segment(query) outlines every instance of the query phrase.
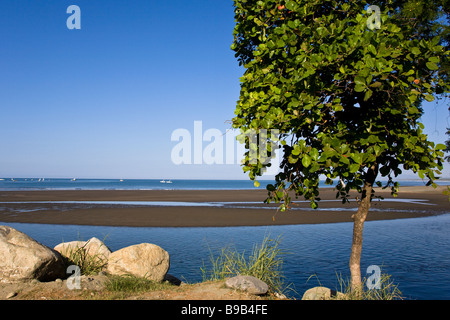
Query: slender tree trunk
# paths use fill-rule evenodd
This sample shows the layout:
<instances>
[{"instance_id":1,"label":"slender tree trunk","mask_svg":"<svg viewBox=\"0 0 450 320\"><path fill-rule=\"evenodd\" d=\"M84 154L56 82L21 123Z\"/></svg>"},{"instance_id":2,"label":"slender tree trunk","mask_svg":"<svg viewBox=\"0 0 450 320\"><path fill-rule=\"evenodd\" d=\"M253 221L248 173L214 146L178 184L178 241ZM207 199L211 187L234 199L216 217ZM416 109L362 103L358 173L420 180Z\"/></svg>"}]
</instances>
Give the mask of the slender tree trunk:
<instances>
[{"instance_id":1,"label":"slender tree trunk","mask_svg":"<svg viewBox=\"0 0 450 320\"><path fill-rule=\"evenodd\" d=\"M373 187L378 171L378 166L376 163L368 170L362 192L360 202L357 213L352 216L354 222L353 231L353 238L350 259L349 264L351 276L351 287L352 293L358 294L362 291L360 263L362 250L363 236L363 227L369 211L371 203L371 195Z\"/></svg>"}]
</instances>

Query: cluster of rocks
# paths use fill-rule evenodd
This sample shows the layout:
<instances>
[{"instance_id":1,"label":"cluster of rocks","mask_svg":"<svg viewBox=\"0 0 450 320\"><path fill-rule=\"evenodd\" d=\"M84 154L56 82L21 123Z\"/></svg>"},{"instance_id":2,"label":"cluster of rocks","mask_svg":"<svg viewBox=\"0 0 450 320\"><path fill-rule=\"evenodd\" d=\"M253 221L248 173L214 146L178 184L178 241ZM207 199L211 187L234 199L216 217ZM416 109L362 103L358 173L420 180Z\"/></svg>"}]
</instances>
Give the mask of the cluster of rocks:
<instances>
[{"instance_id":1,"label":"cluster of rocks","mask_svg":"<svg viewBox=\"0 0 450 320\"><path fill-rule=\"evenodd\" d=\"M104 266L104 272L113 275L133 275L155 281L163 281L167 274L170 264L169 254L159 246L148 243L134 245L112 252L103 242L96 238L92 238L87 241L74 241L59 244L52 249L38 242L22 232L8 226L0 226L0 283L10 283L36 280L44 282L66 278L74 272L67 273L67 264L64 258L69 256L76 250L82 249L84 255L88 255L94 260L98 260L99 264Z\"/></svg>"},{"instance_id":2,"label":"cluster of rocks","mask_svg":"<svg viewBox=\"0 0 450 320\"><path fill-rule=\"evenodd\" d=\"M37 280L43 282L53 281L60 282L67 278L73 271L68 272L67 263L64 258L73 257L73 253L82 248L84 255L90 256L98 265L104 266L104 273L112 275L131 275L159 282L166 280L179 285L181 281L167 273L170 265L170 258L168 252L155 244L145 243L129 246L113 252L101 241L95 237L85 241L77 241L65 242L57 245L52 249L38 242L22 232L8 226L0 226L0 283L10 283ZM268 291L268 285L255 277L239 275L228 279L224 284L229 288L237 289L255 295L265 295ZM93 278L82 276L80 278L88 285Z\"/></svg>"}]
</instances>

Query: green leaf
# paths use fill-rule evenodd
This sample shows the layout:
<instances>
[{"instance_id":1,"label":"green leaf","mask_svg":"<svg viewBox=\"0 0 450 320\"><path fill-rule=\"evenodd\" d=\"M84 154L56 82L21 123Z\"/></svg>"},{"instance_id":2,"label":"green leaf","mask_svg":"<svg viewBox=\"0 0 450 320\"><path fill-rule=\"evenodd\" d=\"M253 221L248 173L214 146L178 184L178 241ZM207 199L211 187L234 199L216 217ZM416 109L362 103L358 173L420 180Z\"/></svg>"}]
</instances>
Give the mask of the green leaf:
<instances>
[{"instance_id":1,"label":"green leaf","mask_svg":"<svg viewBox=\"0 0 450 320\"><path fill-rule=\"evenodd\" d=\"M362 155L360 153L356 152L351 154L351 159L355 161L357 164L361 164L362 162Z\"/></svg>"},{"instance_id":2,"label":"green leaf","mask_svg":"<svg viewBox=\"0 0 450 320\"><path fill-rule=\"evenodd\" d=\"M348 144L344 144L342 145L341 146L341 151L343 154L347 152L350 148Z\"/></svg>"},{"instance_id":3,"label":"green leaf","mask_svg":"<svg viewBox=\"0 0 450 320\"><path fill-rule=\"evenodd\" d=\"M376 48L371 44L367 47L368 49L368 50L376 56L377 54Z\"/></svg>"},{"instance_id":4,"label":"green leaf","mask_svg":"<svg viewBox=\"0 0 450 320\"><path fill-rule=\"evenodd\" d=\"M436 145L435 149L438 150L442 150L446 149L446 146L444 144L440 144L440 143Z\"/></svg>"},{"instance_id":5,"label":"green leaf","mask_svg":"<svg viewBox=\"0 0 450 320\"><path fill-rule=\"evenodd\" d=\"M423 170L420 170L418 173L419 177L422 179L426 178L425 177Z\"/></svg>"},{"instance_id":6,"label":"green leaf","mask_svg":"<svg viewBox=\"0 0 450 320\"><path fill-rule=\"evenodd\" d=\"M431 62L438 63L440 62L440 61L439 57L431 57L427 59Z\"/></svg>"},{"instance_id":7,"label":"green leaf","mask_svg":"<svg viewBox=\"0 0 450 320\"><path fill-rule=\"evenodd\" d=\"M378 145L376 145L372 148L374 148L375 154L377 157L380 155L382 150L380 146Z\"/></svg>"},{"instance_id":8,"label":"green leaf","mask_svg":"<svg viewBox=\"0 0 450 320\"><path fill-rule=\"evenodd\" d=\"M364 101L367 101L371 97L373 92L371 91L373 90L368 89L370 90L366 91L364 98Z\"/></svg>"},{"instance_id":9,"label":"green leaf","mask_svg":"<svg viewBox=\"0 0 450 320\"><path fill-rule=\"evenodd\" d=\"M307 168L308 167L310 166L311 162L311 157L307 155L304 155L302 159L302 165Z\"/></svg>"},{"instance_id":10,"label":"green leaf","mask_svg":"<svg viewBox=\"0 0 450 320\"><path fill-rule=\"evenodd\" d=\"M312 159L312 160L317 161L317 160L319 157L319 151L315 148L313 148L310 153L310 155Z\"/></svg>"},{"instance_id":11,"label":"green leaf","mask_svg":"<svg viewBox=\"0 0 450 320\"><path fill-rule=\"evenodd\" d=\"M291 154L288 158L289 163L293 164L297 163L298 159L298 158L291 157L293 156Z\"/></svg>"},{"instance_id":12,"label":"green leaf","mask_svg":"<svg viewBox=\"0 0 450 320\"><path fill-rule=\"evenodd\" d=\"M381 86L383 84L381 82L377 81L373 83L370 85L370 87L375 88L377 88Z\"/></svg>"},{"instance_id":13,"label":"green leaf","mask_svg":"<svg viewBox=\"0 0 450 320\"><path fill-rule=\"evenodd\" d=\"M293 11L296 9L297 5L295 1L287 1L286 6L287 9Z\"/></svg>"},{"instance_id":14,"label":"green leaf","mask_svg":"<svg viewBox=\"0 0 450 320\"><path fill-rule=\"evenodd\" d=\"M428 100L426 101L431 102L435 100L435 99L432 95L428 94L425 94L425 100Z\"/></svg>"},{"instance_id":15,"label":"green leaf","mask_svg":"<svg viewBox=\"0 0 450 320\"><path fill-rule=\"evenodd\" d=\"M341 156L339 161L345 164L349 165L350 163L349 159L348 158L348 157L341 155L343 156Z\"/></svg>"},{"instance_id":16,"label":"green leaf","mask_svg":"<svg viewBox=\"0 0 450 320\"><path fill-rule=\"evenodd\" d=\"M358 171L360 167L360 165L358 164L352 164L351 166L350 164L349 170L350 168L350 173L354 173Z\"/></svg>"},{"instance_id":17,"label":"green leaf","mask_svg":"<svg viewBox=\"0 0 450 320\"><path fill-rule=\"evenodd\" d=\"M360 76L356 76L358 77L355 77L355 84L365 85L366 84L366 80L365 77Z\"/></svg>"},{"instance_id":18,"label":"green leaf","mask_svg":"<svg viewBox=\"0 0 450 320\"><path fill-rule=\"evenodd\" d=\"M260 185L260 183L256 180L255 179L254 185L257 189Z\"/></svg>"},{"instance_id":19,"label":"green leaf","mask_svg":"<svg viewBox=\"0 0 450 320\"><path fill-rule=\"evenodd\" d=\"M414 55L420 55L421 53L420 49L417 47L413 47L411 51Z\"/></svg>"},{"instance_id":20,"label":"green leaf","mask_svg":"<svg viewBox=\"0 0 450 320\"><path fill-rule=\"evenodd\" d=\"M438 65L437 67L436 63L432 62L427 62L426 65L428 69L433 70L438 70Z\"/></svg>"}]
</instances>

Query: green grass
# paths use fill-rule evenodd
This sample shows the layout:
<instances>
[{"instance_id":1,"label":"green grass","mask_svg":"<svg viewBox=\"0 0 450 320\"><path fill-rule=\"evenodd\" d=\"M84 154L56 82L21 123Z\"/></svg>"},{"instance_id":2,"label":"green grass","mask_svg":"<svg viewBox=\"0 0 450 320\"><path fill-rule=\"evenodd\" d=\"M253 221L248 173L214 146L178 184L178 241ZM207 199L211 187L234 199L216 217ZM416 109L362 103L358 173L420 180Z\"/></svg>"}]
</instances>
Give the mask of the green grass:
<instances>
[{"instance_id":1,"label":"green grass","mask_svg":"<svg viewBox=\"0 0 450 320\"><path fill-rule=\"evenodd\" d=\"M215 281L238 275L248 275L253 276L261 280L267 284L269 288L269 292L276 293L284 293L289 287L285 285L284 278L282 269L283 265L283 260L282 256L288 253L280 249L280 238L275 240L265 237L261 244L254 246L248 258L244 252L240 253L235 249L228 247L222 249L220 255L216 257L211 253L210 257L211 269L207 269L204 265L201 269L203 276L203 281Z\"/></svg>"},{"instance_id":2,"label":"green grass","mask_svg":"<svg viewBox=\"0 0 450 320\"><path fill-rule=\"evenodd\" d=\"M81 275L89 275L96 274L103 270L107 263L107 261L102 254L88 254L86 244L80 247L69 248L64 251L64 258L66 266L75 265L81 268L80 269Z\"/></svg>"},{"instance_id":3,"label":"green grass","mask_svg":"<svg viewBox=\"0 0 450 320\"><path fill-rule=\"evenodd\" d=\"M343 299L350 300L403 300L404 298L401 292L398 288L398 285L394 283L389 274L381 273L380 278L380 289L368 289L367 284L368 279L364 278L362 281L363 284L360 292L352 292L350 282L349 280L344 280L341 276L337 276L340 288L339 291L345 294L345 298Z\"/></svg>"},{"instance_id":4,"label":"green grass","mask_svg":"<svg viewBox=\"0 0 450 320\"><path fill-rule=\"evenodd\" d=\"M171 284L166 282L157 282L144 278L131 275L123 275L121 276L110 276L106 284L106 290L113 292L128 292L128 293L152 291L159 290L175 287Z\"/></svg>"}]
</instances>

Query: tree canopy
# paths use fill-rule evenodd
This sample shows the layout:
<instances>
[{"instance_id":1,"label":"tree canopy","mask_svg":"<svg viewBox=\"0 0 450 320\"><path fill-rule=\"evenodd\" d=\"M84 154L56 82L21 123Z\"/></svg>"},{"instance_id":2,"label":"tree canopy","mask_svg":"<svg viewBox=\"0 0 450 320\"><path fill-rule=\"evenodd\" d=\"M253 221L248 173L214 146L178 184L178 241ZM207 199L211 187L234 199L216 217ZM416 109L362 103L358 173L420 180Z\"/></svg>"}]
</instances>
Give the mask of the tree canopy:
<instances>
[{"instance_id":1,"label":"tree canopy","mask_svg":"<svg viewBox=\"0 0 450 320\"><path fill-rule=\"evenodd\" d=\"M276 176L276 185L269 185L270 197L277 201L285 200L288 205L290 198L285 191L290 189L310 200L313 207L317 207L319 176L325 177L327 184L340 177L345 183L345 187L339 188L339 195L345 200L352 188L361 192L364 181L369 178L384 177L395 194L397 188L395 178L405 170L410 169L433 184L441 168L444 145L434 145L423 132L424 127L419 121L423 111L421 101L430 101L449 92L448 73L441 66L448 62L449 53L440 36L449 36L444 24L437 23L440 1L433 2L435 8L424 2L420 5L407 1L376 1L372 3L380 7L379 28L369 28L375 13L368 13L368 1L263 1L235 0L236 26L234 32L235 40L232 46L239 61L247 69L241 80L241 92L232 126L244 130L279 129L284 153L281 172ZM243 170L249 171L250 178L255 179L267 164L261 162L251 163L248 153ZM380 174L369 172L372 166ZM422 10L418 16L418 7Z\"/></svg>"}]
</instances>

